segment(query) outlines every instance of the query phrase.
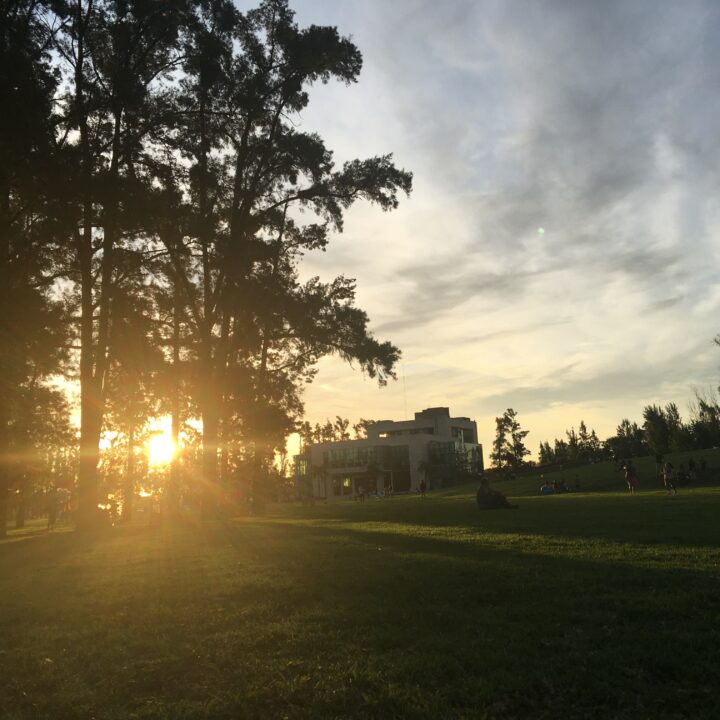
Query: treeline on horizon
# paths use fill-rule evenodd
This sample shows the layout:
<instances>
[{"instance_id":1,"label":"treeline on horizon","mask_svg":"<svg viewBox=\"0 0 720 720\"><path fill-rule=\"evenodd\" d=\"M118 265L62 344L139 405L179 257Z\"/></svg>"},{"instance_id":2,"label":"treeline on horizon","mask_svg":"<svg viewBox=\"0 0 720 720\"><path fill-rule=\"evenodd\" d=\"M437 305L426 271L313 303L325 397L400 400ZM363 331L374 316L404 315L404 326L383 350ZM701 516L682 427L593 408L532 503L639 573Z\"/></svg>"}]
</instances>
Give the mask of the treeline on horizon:
<instances>
[{"instance_id":1,"label":"treeline on horizon","mask_svg":"<svg viewBox=\"0 0 720 720\"><path fill-rule=\"evenodd\" d=\"M92 527L98 520L98 502L106 492L120 492L129 518L133 493L149 473L142 445L153 431L149 419L171 414L173 441L183 438L184 453L176 455L163 482L171 506L189 492L206 513L214 513L241 484L260 510L274 472L274 458L303 416L302 392L323 356L336 355L383 384L394 375L399 349L369 333L367 314L355 305L355 281L347 277L301 280L299 268L306 253L325 250L333 234L342 231L345 211L361 200L391 211L411 188L412 174L395 167L391 154L337 163L320 136L299 127L312 84L334 81L349 85L357 80L363 61L358 47L332 27L298 27L286 0L265 0L254 9L241 13L231 0L4 0L0 1L0 485L0 534L4 533L9 490L22 496L50 484L77 489L79 527ZM62 378L77 384L80 427L75 429Z\"/></svg>"},{"instance_id":2,"label":"treeline on horizon","mask_svg":"<svg viewBox=\"0 0 720 720\"><path fill-rule=\"evenodd\" d=\"M618 460L645 456L707 449L720 446L720 404L717 398L709 394L703 395L697 394L690 404L688 421L684 421L675 403L668 403L664 407L656 404L644 406L642 426L625 418L619 424L614 435L601 441L594 430L589 431L585 422L581 420L577 432L574 427L566 431L566 438L555 438L552 445L547 441L540 443L538 458L538 465L560 464L574 461L585 462L598 462L606 460Z\"/></svg>"},{"instance_id":3,"label":"treeline on horizon","mask_svg":"<svg viewBox=\"0 0 720 720\"><path fill-rule=\"evenodd\" d=\"M339 442L354 439L363 439L367 437L367 428L377 421L361 418L354 424L348 419L337 415L335 421L328 419L322 424L318 422L313 425L307 421L303 421L298 427L297 431L300 438L302 448L306 448L314 444L326 442ZM353 433L350 432L351 426Z\"/></svg>"}]
</instances>

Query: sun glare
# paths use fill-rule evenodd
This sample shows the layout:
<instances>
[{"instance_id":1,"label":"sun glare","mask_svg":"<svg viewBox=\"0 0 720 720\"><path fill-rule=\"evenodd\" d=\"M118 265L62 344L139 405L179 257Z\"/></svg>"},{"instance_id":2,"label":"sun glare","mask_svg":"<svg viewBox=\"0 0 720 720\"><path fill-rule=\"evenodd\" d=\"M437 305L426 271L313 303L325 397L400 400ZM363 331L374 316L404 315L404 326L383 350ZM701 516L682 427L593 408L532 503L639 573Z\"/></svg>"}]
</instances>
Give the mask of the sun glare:
<instances>
[{"instance_id":1,"label":"sun glare","mask_svg":"<svg viewBox=\"0 0 720 720\"><path fill-rule=\"evenodd\" d=\"M148 442L148 461L151 466L165 465L171 462L175 453L176 448L170 435L163 432L152 437Z\"/></svg>"}]
</instances>

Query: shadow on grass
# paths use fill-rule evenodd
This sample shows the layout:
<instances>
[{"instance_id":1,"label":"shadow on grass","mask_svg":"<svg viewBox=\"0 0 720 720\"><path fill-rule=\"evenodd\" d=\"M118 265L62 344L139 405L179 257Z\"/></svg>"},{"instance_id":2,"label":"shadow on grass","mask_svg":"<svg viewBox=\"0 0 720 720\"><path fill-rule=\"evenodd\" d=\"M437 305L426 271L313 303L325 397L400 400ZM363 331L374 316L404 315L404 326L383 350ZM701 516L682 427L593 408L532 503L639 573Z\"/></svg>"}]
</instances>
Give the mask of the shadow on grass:
<instances>
[{"instance_id":1,"label":"shadow on grass","mask_svg":"<svg viewBox=\"0 0 720 720\"><path fill-rule=\"evenodd\" d=\"M474 507L391 504L387 509L346 508L341 512L306 512L201 528L128 529L95 541L111 566L93 559L92 573L79 573L58 591L58 573L37 574L60 549L76 551L73 563L85 563L83 536L37 538L0 555L0 571L14 570L13 584L0 615L13 655L0 655L0 669L9 692L0 699L0 716L12 718L176 718L439 718L641 718L718 717L714 680L720 672L717 577L680 566L634 567L625 525L639 510L609 512L626 498L608 498L609 506L593 505L592 514L604 513L612 541L628 544L627 562L536 553L530 544L550 534L589 540L596 538L574 503L556 503L557 516L541 505L514 513L479 514ZM524 526L529 547L466 542L461 533L517 534ZM459 529L459 541L416 531L448 526Z\"/></svg>"},{"instance_id":2,"label":"shadow on grass","mask_svg":"<svg viewBox=\"0 0 720 720\"><path fill-rule=\"evenodd\" d=\"M695 491L669 498L665 493L644 493L634 497L617 494L571 494L554 497L520 498L518 511L478 511L472 498L428 499L411 498L371 504L334 505L312 508L298 508L284 515L276 515L277 519L311 524L364 523L390 523L398 525L457 528L466 532L479 530L503 534L527 534L563 537L580 541L593 539L621 543L668 544L686 547L702 546L715 547L720 546L720 492Z\"/></svg>"}]
</instances>

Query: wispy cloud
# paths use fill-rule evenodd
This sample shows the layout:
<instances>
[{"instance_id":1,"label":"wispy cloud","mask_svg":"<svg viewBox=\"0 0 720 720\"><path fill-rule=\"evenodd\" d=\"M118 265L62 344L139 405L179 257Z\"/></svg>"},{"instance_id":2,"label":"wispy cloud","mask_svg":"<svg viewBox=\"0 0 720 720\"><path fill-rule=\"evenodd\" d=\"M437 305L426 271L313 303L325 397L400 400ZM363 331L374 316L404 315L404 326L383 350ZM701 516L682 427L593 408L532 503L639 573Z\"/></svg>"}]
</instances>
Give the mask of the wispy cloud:
<instances>
[{"instance_id":1,"label":"wispy cloud","mask_svg":"<svg viewBox=\"0 0 720 720\"><path fill-rule=\"evenodd\" d=\"M463 0L446 3L412 0L354 3L309 0L298 7L301 22L332 23L353 36L364 52L365 70L357 87L320 87L302 121L325 136L340 158L394 150L399 162L415 171L415 194L390 216L363 207L352 210L344 237L325 255L309 259L308 271L325 276L341 271L358 277L360 302L369 310L377 333L402 344L406 364L433 363L437 370L382 392L332 365L324 367L350 415L393 416L407 401L412 409L444 397L464 404L464 414L477 414L487 438L493 416L510 404L542 424L544 408L588 402L639 409L647 397L680 401L690 384L703 385L719 375L720 358L704 350L716 333L720 275L720 146L716 138L720 120L717 69L720 65L720 5L710 0L607 0L551 0L541 3ZM328 397L309 388L308 414L323 416ZM607 415L595 424L612 428L616 419Z\"/></svg>"}]
</instances>

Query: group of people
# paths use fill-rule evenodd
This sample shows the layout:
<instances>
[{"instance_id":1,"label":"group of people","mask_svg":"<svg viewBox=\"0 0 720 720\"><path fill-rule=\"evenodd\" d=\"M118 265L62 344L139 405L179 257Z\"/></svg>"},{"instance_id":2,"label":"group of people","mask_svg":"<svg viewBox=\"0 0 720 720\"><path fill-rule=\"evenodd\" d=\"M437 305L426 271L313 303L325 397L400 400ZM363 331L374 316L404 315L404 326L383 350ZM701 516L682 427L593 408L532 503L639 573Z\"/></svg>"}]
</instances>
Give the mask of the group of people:
<instances>
[{"instance_id":1,"label":"group of people","mask_svg":"<svg viewBox=\"0 0 720 720\"><path fill-rule=\"evenodd\" d=\"M671 495L677 495L677 486L692 485L698 479L696 463L692 457L689 461L687 471L683 463L676 471L671 461L663 461L662 454L656 454L656 471L657 479L662 481L667 492ZM638 483L637 471L631 459L620 462L619 469L623 470L628 488L631 494L635 494ZM700 460L700 469L705 472L706 466L704 458Z\"/></svg>"},{"instance_id":2,"label":"group of people","mask_svg":"<svg viewBox=\"0 0 720 720\"><path fill-rule=\"evenodd\" d=\"M550 483L543 479L543 483L540 489L540 494L545 495L560 494L573 492L580 492L580 482L578 477L576 475L574 491L572 488L568 487L564 479L554 480Z\"/></svg>"}]
</instances>

